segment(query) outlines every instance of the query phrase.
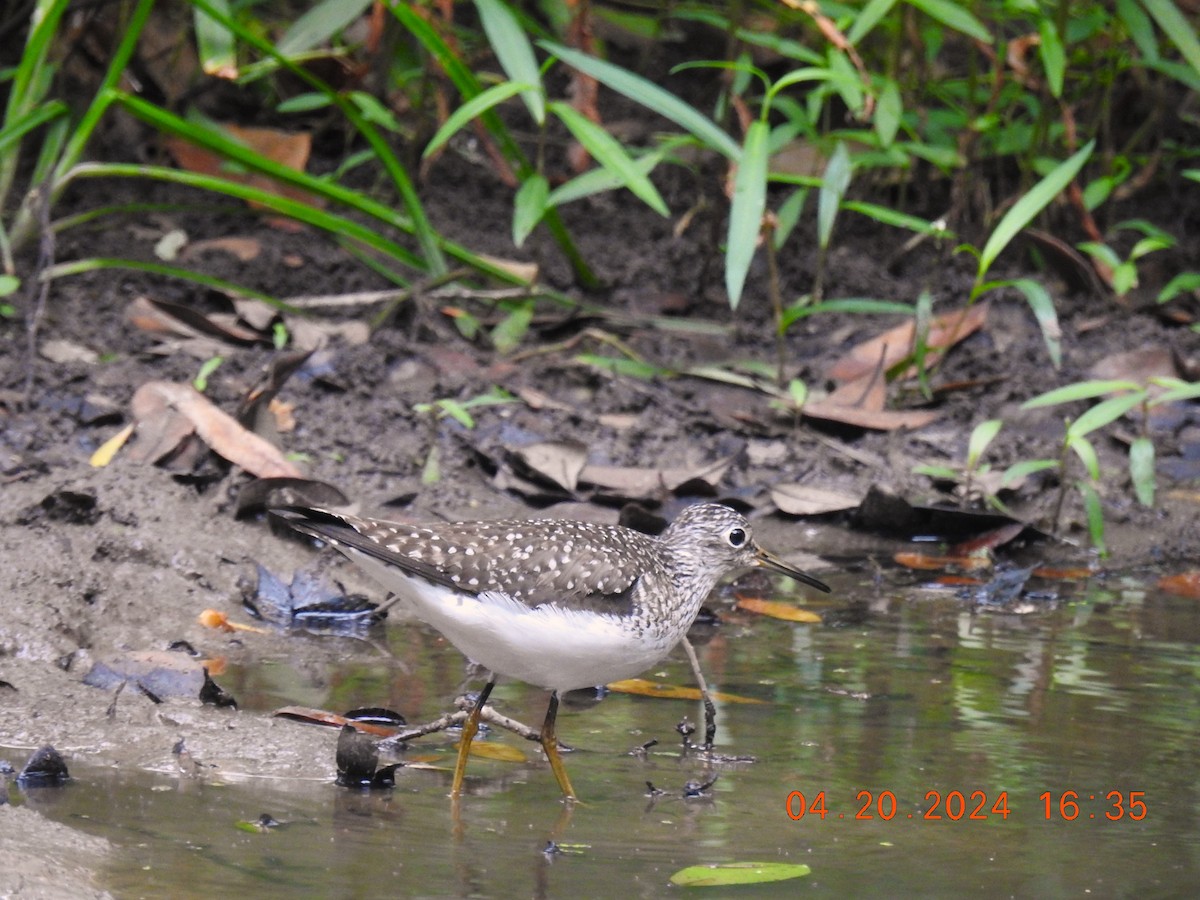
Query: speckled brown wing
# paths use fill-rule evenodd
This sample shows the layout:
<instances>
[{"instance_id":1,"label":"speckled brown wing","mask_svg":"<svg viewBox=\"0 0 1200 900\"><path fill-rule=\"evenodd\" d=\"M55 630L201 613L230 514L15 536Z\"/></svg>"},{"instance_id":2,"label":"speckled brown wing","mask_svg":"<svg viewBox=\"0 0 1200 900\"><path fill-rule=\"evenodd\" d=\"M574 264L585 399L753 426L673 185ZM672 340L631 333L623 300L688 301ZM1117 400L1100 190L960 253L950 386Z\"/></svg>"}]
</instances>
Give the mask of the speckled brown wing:
<instances>
[{"instance_id":1,"label":"speckled brown wing","mask_svg":"<svg viewBox=\"0 0 1200 900\"><path fill-rule=\"evenodd\" d=\"M534 607L547 602L564 602L574 607L620 614L630 612L639 575L658 570L655 539L623 527L554 520L505 520L419 526L346 516L315 509L296 508L271 511L292 527L317 538L358 551L428 581L474 595L497 591Z\"/></svg>"}]
</instances>

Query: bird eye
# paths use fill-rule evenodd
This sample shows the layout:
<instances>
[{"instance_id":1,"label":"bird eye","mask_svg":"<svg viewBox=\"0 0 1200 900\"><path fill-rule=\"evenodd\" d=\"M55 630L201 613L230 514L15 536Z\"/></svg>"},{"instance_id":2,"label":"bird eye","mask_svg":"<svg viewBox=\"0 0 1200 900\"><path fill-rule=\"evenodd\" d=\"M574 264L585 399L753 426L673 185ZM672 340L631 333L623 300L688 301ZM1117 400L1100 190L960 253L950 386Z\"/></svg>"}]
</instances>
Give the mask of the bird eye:
<instances>
[{"instance_id":1,"label":"bird eye","mask_svg":"<svg viewBox=\"0 0 1200 900\"><path fill-rule=\"evenodd\" d=\"M741 547L747 542L747 534L745 530L739 527L735 527L728 532L727 539L731 546L736 547Z\"/></svg>"}]
</instances>

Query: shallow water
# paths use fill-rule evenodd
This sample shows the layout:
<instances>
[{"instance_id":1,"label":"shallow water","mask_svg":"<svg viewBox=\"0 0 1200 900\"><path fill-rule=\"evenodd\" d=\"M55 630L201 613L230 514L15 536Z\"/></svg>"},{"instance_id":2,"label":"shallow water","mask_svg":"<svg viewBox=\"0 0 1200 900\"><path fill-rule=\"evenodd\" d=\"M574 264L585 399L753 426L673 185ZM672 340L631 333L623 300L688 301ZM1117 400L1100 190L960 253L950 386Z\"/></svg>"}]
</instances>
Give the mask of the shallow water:
<instances>
[{"instance_id":1,"label":"shallow water","mask_svg":"<svg viewBox=\"0 0 1200 900\"><path fill-rule=\"evenodd\" d=\"M799 880L738 890L754 896L817 890L832 894L1073 896L1182 895L1200 886L1200 795L1196 779L1200 724L1200 605L1115 579L1074 586L1061 601L1021 616L979 611L952 596L845 581L811 607L826 616L823 625L791 624L719 608L724 621L697 650L712 688L764 702L718 704L718 751L756 756L756 762L714 765L680 751L675 722L700 715L696 703L611 694L587 708L563 705L559 736L577 748L565 761L583 803L568 812L535 746L506 734L489 737L525 751L526 765L473 758L459 821L452 819L446 771L400 769L393 791L359 793L292 771L275 779L231 780L97 769L73 761L71 785L24 798L49 816L108 839L119 849L100 882L117 896L197 897L251 891L257 896L660 896L673 872L687 865L745 860L806 862L813 874ZM463 676L461 656L422 628L391 625L386 653L359 640L321 639L329 645L328 671L297 670L282 659L228 672L219 680L251 711L295 703L341 710L356 706L391 706L416 721L448 709ZM543 692L509 683L492 695L500 711L536 725L545 711ZM409 754L451 766L453 736L419 739ZM646 677L674 684L691 684L686 660L679 653ZM267 833L246 833L234 824L266 812L287 825ZM719 777L705 797L683 799L683 784ZM660 742L644 759L627 752L654 737ZM649 799L646 781L667 793ZM542 852L551 839L563 852Z\"/></svg>"}]
</instances>

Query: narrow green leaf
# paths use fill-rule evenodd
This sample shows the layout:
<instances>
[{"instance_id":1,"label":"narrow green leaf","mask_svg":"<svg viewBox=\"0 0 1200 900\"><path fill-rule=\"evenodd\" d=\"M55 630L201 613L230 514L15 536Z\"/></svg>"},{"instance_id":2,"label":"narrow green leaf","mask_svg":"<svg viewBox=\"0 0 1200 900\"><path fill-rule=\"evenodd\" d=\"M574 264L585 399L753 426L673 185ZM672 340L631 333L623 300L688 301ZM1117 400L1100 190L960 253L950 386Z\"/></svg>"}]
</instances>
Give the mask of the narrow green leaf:
<instances>
[{"instance_id":1,"label":"narrow green leaf","mask_svg":"<svg viewBox=\"0 0 1200 900\"><path fill-rule=\"evenodd\" d=\"M522 92L521 96L539 128L545 123L545 100L540 71L529 39L508 6L498 0L475 0L482 24L493 51L508 77L512 81L535 86Z\"/></svg>"},{"instance_id":2,"label":"narrow green leaf","mask_svg":"<svg viewBox=\"0 0 1200 900\"><path fill-rule=\"evenodd\" d=\"M1151 382L1167 389L1165 392L1154 397L1150 402L1150 406L1200 399L1200 381L1194 382L1186 382L1179 379L1169 378L1153 378Z\"/></svg>"},{"instance_id":3,"label":"narrow green leaf","mask_svg":"<svg viewBox=\"0 0 1200 900\"><path fill-rule=\"evenodd\" d=\"M1020 291L1024 296L1038 323L1054 369L1059 369L1061 365L1061 331L1054 302L1049 293L1041 284L1031 279L1018 279L1008 282L1001 282Z\"/></svg>"},{"instance_id":4,"label":"narrow green leaf","mask_svg":"<svg viewBox=\"0 0 1200 900\"><path fill-rule=\"evenodd\" d=\"M1100 477L1100 469L1098 457L1093 445L1084 437L1080 436L1068 437L1068 445L1076 454L1083 464L1088 475L1092 481L1098 481Z\"/></svg>"},{"instance_id":5,"label":"narrow green leaf","mask_svg":"<svg viewBox=\"0 0 1200 900\"><path fill-rule=\"evenodd\" d=\"M961 4L945 0L908 0L909 4L950 28L989 45L993 42L992 36L985 26Z\"/></svg>"},{"instance_id":6,"label":"narrow green leaf","mask_svg":"<svg viewBox=\"0 0 1200 900\"><path fill-rule=\"evenodd\" d=\"M597 354L583 353L574 357L578 362L620 375L634 377L643 380L652 380L656 378L672 374L670 371L643 361L627 358L602 356Z\"/></svg>"},{"instance_id":7,"label":"narrow green leaf","mask_svg":"<svg viewBox=\"0 0 1200 900\"><path fill-rule=\"evenodd\" d=\"M1157 303L1165 303L1183 293L1189 293L1200 291L1200 272L1184 272L1173 277L1161 290L1157 298Z\"/></svg>"},{"instance_id":8,"label":"narrow green leaf","mask_svg":"<svg viewBox=\"0 0 1200 900\"><path fill-rule=\"evenodd\" d=\"M770 129L766 121L754 120L747 130L740 163L735 176L729 221L725 263L726 288L731 308L737 308L759 238L766 199L766 178L768 166L768 144Z\"/></svg>"},{"instance_id":9,"label":"narrow green leaf","mask_svg":"<svg viewBox=\"0 0 1200 900\"><path fill-rule=\"evenodd\" d=\"M1000 419L992 419L980 423L972 432L969 441L967 455L967 465L969 469L974 470L987 447L996 436L1002 427L1003 423Z\"/></svg>"},{"instance_id":10,"label":"narrow green leaf","mask_svg":"<svg viewBox=\"0 0 1200 900\"><path fill-rule=\"evenodd\" d=\"M1030 399L1021 405L1021 409L1030 409L1056 405L1062 403L1088 399L1123 391L1136 391L1141 389L1141 385L1136 382L1125 380L1093 380L1071 384L1047 392Z\"/></svg>"},{"instance_id":11,"label":"narrow green leaf","mask_svg":"<svg viewBox=\"0 0 1200 900\"><path fill-rule=\"evenodd\" d=\"M193 385L198 392L204 393L207 389L209 377L221 366L224 361L222 356L218 355L208 359L202 365L197 375L193 381Z\"/></svg>"},{"instance_id":12,"label":"narrow green leaf","mask_svg":"<svg viewBox=\"0 0 1200 900\"><path fill-rule=\"evenodd\" d=\"M817 233L819 246L828 249L839 207L851 180L852 168L850 157L844 142L839 140L826 166L818 199L818 210Z\"/></svg>"},{"instance_id":13,"label":"narrow green leaf","mask_svg":"<svg viewBox=\"0 0 1200 900\"><path fill-rule=\"evenodd\" d=\"M571 67L596 79L606 86L682 127L710 148L735 161L740 158L741 148L730 136L709 119L682 100L650 81L624 69L584 53L553 42L540 41L539 45Z\"/></svg>"},{"instance_id":14,"label":"narrow green leaf","mask_svg":"<svg viewBox=\"0 0 1200 900\"><path fill-rule=\"evenodd\" d=\"M1108 556L1104 535L1105 530L1102 504L1098 493L1090 483L1079 481L1077 487L1083 498L1091 542L1101 556Z\"/></svg>"},{"instance_id":15,"label":"narrow green leaf","mask_svg":"<svg viewBox=\"0 0 1200 900\"><path fill-rule=\"evenodd\" d=\"M1129 393L1120 394L1097 403L1082 414L1068 427L1068 439L1084 436L1115 421L1140 404L1146 399L1145 390L1140 390Z\"/></svg>"},{"instance_id":16,"label":"narrow green leaf","mask_svg":"<svg viewBox=\"0 0 1200 900\"><path fill-rule=\"evenodd\" d=\"M782 248L798 223L806 202L809 190L802 187L792 192L779 208L776 213L776 226L772 235L772 240L777 251Z\"/></svg>"},{"instance_id":17,"label":"narrow green leaf","mask_svg":"<svg viewBox=\"0 0 1200 900\"><path fill-rule=\"evenodd\" d=\"M515 195L512 232L514 246L520 247L533 229L544 216L549 188L547 179L541 173L534 173L523 182Z\"/></svg>"},{"instance_id":18,"label":"narrow green leaf","mask_svg":"<svg viewBox=\"0 0 1200 900\"><path fill-rule=\"evenodd\" d=\"M602 127L589 119L568 104L553 101L550 106L555 115L565 124L572 134L600 165L618 177L629 190L656 212L665 217L670 214L665 202L649 178L636 164L617 140Z\"/></svg>"},{"instance_id":19,"label":"narrow green leaf","mask_svg":"<svg viewBox=\"0 0 1200 900\"><path fill-rule=\"evenodd\" d=\"M886 314L913 316L915 311L912 305L891 301L884 301L865 298L847 298L826 301L816 304L800 302L785 308L780 327L784 330L797 321L819 313Z\"/></svg>"},{"instance_id":20,"label":"narrow green leaf","mask_svg":"<svg viewBox=\"0 0 1200 900\"><path fill-rule=\"evenodd\" d=\"M1095 145L1095 140L1088 142L1084 147L1059 165L1039 182L1008 211L989 238L980 257L978 275L980 281L1002 251L1021 230L1064 189L1070 184L1092 153Z\"/></svg>"},{"instance_id":21,"label":"narrow green leaf","mask_svg":"<svg viewBox=\"0 0 1200 900\"><path fill-rule=\"evenodd\" d=\"M333 36L339 33L360 16L373 0L321 0L296 19L276 44L276 49L282 56L291 57L327 44Z\"/></svg>"},{"instance_id":22,"label":"narrow green leaf","mask_svg":"<svg viewBox=\"0 0 1200 900\"><path fill-rule=\"evenodd\" d=\"M36 107L5 126L0 132L0 154L5 153L11 145L15 144L26 134L48 121L66 115L69 111L68 107L62 101L54 100Z\"/></svg>"},{"instance_id":23,"label":"narrow green leaf","mask_svg":"<svg viewBox=\"0 0 1200 900\"><path fill-rule=\"evenodd\" d=\"M722 864L689 866L670 875L670 883L686 887L720 887L769 883L807 876L812 871L808 865L776 862L734 862Z\"/></svg>"},{"instance_id":24,"label":"narrow green leaf","mask_svg":"<svg viewBox=\"0 0 1200 900\"><path fill-rule=\"evenodd\" d=\"M469 430L474 429L475 425L475 421L464 405L455 400L447 399L438 400L435 405L443 413L454 419Z\"/></svg>"},{"instance_id":25,"label":"narrow green leaf","mask_svg":"<svg viewBox=\"0 0 1200 900\"><path fill-rule=\"evenodd\" d=\"M944 227L944 223L931 221L886 207L864 201L844 200L841 205L842 209L859 213L885 225L906 229L920 234L939 235L952 238L954 234Z\"/></svg>"},{"instance_id":26,"label":"narrow green leaf","mask_svg":"<svg viewBox=\"0 0 1200 900\"><path fill-rule=\"evenodd\" d=\"M529 87L526 83L509 81L495 85L472 98L453 112L431 138L422 154L422 158L427 158L436 152L458 131L471 121L492 108Z\"/></svg>"},{"instance_id":27,"label":"narrow green leaf","mask_svg":"<svg viewBox=\"0 0 1200 900\"><path fill-rule=\"evenodd\" d=\"M627 186L622 178L607 168L594 167L552 190L547 200L547 206L557 207L590 196ZM664 153L655 151L633 159L633 165L640 172L647 175L664 159Z\"/></svg>"},{"instance_id":28,"label":"narrow green leaf","mask_svg":"<svg viewBox=\"0 0 1200 900\"><path fill-rule=\"evenodd\" d=\"M1117 0L1116 5L1117 15L1124 24L1139 52L1144 59L1150 62L1157 61L1159 57L1158 46L1151 22L1139 3L1134 0Z\"/></svg>"},{"instance_id":29,"label":"narrow green leaf","mask_svg":"<svg viewBox=\"0 0 1200 900\"><path fill-rule=\"evenodd\" d=\"M305 315L301 311L274 297L252 288L219 278L169 265L122 258L84 258L56 264L42 271L38 278L43 281L51 281L58 278L107 269L124 269L154 274L196 283L231 296L244 296L259 299L280 310L299 315Z\"/></svg>"},{"instance_id":30,"label":"narrow green leaf","mask_svg":"<svg viewBox=\"0 0 1200 900\"><path fill-rule=\"evenodd\" d=\"M1051 94L1057 99L1062 93L1066 61L1065 50L1054 21L1047 16L1042 16L1038 21L1039 37L1039 54L1046 74L1047 84Z\"/></svg>"},{"instance_id":31,"label":"narrow green leaf","mask_svg":"<svg viewBox=\"0 0 1200 900\"><path fill-rule=\"evenodd\" d=\"M493 329L490 336L493 346L502 354L506 354L516 349L519 345L527 332L534 313L534 305L531 300L520 304L499 322ZM500 402L509 402L508 398Z\"/></svg>"},{"instance_id":32,"label":"narrow green leaf","mask_svg":"<svg viewBox=\"0 0 1200 900\"><path fill-rule=\"evenodd\" d=\"M1131 479L1138 499L1145 507L1153 507L1155 499L1155 448L1150 438L1141 435L1132 442L1129 452L1129 463Z\"/></svg>"},{"instance_id":33,"label":"narrow green leaf","mask_svg":"<svg viewBox=\"0 0 1200 900\"><path fill-rule=\"evenodd\" d=\"M1185 17L1172 0L1142 0L1142 4L1153 18L1167 37L1175 46L1193 70L1200 74L1200 42L1197 38L1196 26Z\"/></svg>"}]
</instances>

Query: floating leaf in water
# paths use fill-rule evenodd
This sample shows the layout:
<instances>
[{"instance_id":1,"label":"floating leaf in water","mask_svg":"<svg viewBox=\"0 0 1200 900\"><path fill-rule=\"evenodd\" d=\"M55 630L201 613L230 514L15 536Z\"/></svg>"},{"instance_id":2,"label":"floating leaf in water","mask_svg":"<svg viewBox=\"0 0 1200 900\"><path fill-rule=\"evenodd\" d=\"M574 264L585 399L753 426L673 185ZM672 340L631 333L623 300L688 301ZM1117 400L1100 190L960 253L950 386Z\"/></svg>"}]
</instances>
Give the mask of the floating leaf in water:
<instances>
[{"instance_id":1,"label":"floating leaf in water","mask_svg":"<svg viewBox=\"0 0 1200 900\"><path fill-rule=\"evenodd\" d=\"M739 597L735 605L738 609L782 620L803 623L821 623L821 617L817 614L783 602L763 600L759 598Z\"/></svg>"},{"instance_id":2,"label":"floating leaf in water","mask_svg":"<svg viewBox=\"0 0 1200 900\"><path fill-rule=\"evenodd\" d=\"M516 748L505 744L481 742L472 742L470 749L470 755L474 757L497 760L507 762L523 763L527 761L526 755Z\"/></svg>"},{"instance_id":3,"label":"floating leaf in water","mask_svg":"<svg viewBox=\"0 0 1200 900\"><path fill-rule=\"evenodd\" d=\"M1176 595L1200 599L1200 571L1194 571L1161 578L1157 585L1159 589Z\"/></svg>"},{"instance_id":4,"label":"floating leaf in water","mask_svg":"<svg viewBox=\"0 0 1200 900\"><path fill-rule=\"evenodd\" d=\"M642 679L626 679L609 683L607 687L609 691L664 699L675 699L697 701L703 699L699 688L662 684ZM710 692L710 698L723 702L749 704L766 704L763 700L721 692Z\"/></svg>"},{"instance_id":5,"label":"floating leaf in water","mask_svg":"<svg viewBox=\"0 0 1200 900\"><path fill-rule=\"evenodd\" d=\"M708 887L766 883L791 879L809 875L812 871L808 865L773 862L735 862L723 864L690 866L675 872L670 879L672 884L688 887Z\"/></svg>"}]
</instances>

